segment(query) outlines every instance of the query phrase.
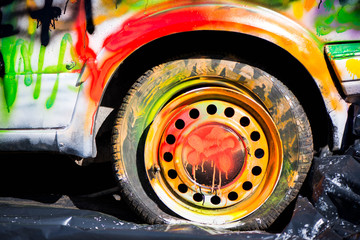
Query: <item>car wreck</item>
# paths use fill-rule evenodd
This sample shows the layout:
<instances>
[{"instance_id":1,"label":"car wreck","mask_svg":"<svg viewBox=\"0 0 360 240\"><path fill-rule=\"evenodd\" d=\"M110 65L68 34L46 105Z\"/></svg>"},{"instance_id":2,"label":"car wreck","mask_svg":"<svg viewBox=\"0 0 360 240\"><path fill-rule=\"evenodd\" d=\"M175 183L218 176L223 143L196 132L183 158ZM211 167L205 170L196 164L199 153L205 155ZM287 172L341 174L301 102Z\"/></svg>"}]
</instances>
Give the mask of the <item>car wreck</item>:
<instances>
[{"instance_id":1,"label":"car wreck","mask_svg":"<svg viewBox=\"0 0 360 240\"><path fill-rule=\"evenodd\" d=\"M86 159L102 156L114 162L114 169L120 185L122 198L148 223L168 223L191 222L216 228L250 230L268 228L297 195L306 177L314 156L323 147L329 145L332 152L343 151L359 136L360 50L360 14L359 1L323 1L305 0L283 1L251 0L189 1L143 0L137 1L105 0L8 0L0 2L0 151L38 151L55 152ZM111 148L111 154L102 154L103 148Z\"/></svg>"}]
</instances>

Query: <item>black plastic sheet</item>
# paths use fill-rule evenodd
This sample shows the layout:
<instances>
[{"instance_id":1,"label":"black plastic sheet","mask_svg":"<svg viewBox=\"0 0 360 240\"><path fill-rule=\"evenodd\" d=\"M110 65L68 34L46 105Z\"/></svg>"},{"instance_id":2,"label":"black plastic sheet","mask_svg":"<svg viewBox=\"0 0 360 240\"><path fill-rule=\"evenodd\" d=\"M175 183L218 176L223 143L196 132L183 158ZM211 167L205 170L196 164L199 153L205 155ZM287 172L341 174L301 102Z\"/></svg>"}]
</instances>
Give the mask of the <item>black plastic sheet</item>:
<instances>
[{"instance_id":1,"label":"black plastic sheet","mask_svg":"<svg viewBox=\"0 0 360 240\"><path fill-rule=\"evenodd\" d=\"M325 156L315 158L309 175L299 196L296 200L274 224L269 230L271 232L259 231L244 232L219 230L193 225L149 225L141 223L124 205L121 213L111 215L111 209L95 208L89 206L97 206L96 202L114 207L120 201L115 201L111 193L105 196L89 195L85 197L79 197L59 195L53 195L53 200L45 201L6 197L0 198L0 239L34 239L38 240L45 239L138 239L219 239L223 238L230 239L360 239L360 164L357 160L360 156L360 145L356 145L343 155ZM99 211L85 210L91 208ZM92 203L88 204L90 198Z\"/></svg>"},{"instance_id":2,"label":"black plastic sheet","mask_svg":"<svg viewBox=\"0 0 360 240\"><path fill-rule=\"evenodd\" d=\"M238 235L245 236L255 236L260 239L274 239L275 235L264 232L253 232L249 233L225 231L219 231L209 228L200 227L193 225L150 225L127 222L111 216L97 212L72 208L61 208L28 202L25 206L24 202L9 198L3 198L0 202L0 239L35 239L39 240L44 239L114 239L115 237L121 239L217 239L221 236L225 236L230 239L238 239Z\"/></svg>"},{"instance_id":3,"label":"black plastic sheet","mask_svg":"<svg viewBox=\"0 0 360 240\"><path fill-rule=\"evenodd\" d=\"M323 216L327 221L332 231L345 238L356 239L360 239L360 162L356 159L359 152L360 147L358 144L356 147L349 150L346 155L338 156L331 156L319 158L315 158L313 164L307 183L311 192L309 198L317 212Z\"/></svg>"}]
</instances>

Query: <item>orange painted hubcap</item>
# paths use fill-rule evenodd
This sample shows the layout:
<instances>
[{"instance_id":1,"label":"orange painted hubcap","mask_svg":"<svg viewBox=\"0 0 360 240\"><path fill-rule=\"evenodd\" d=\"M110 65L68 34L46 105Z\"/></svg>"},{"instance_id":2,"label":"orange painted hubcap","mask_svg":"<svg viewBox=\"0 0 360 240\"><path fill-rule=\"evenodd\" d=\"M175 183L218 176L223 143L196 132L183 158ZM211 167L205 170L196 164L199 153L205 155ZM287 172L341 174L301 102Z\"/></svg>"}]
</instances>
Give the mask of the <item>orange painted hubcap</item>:
<instances>
[{"instance_id":1,"label":"orange painted hubcap","mask_svg":"<svg viewBox=\"0 0 360 240\"><path fill-rule=\"evenodd\" d=\"M196 129L184 138L184 146L182 150L182 162L189 176L195 183L204 188L221 189L222 186L226 186L236 179L240 172L244 162L246 154L246 148L242 140L241 136L228 127L218 124L214 124L210 123Z\"/></svg>"},{"instance_id":2,"label":"orange painted hubcap","mask_svg":"<svg viewBox=\"0 0 360 240\"><path fill-rule=\"evenodd\" d=\"M156 116L150 128L146 139L144 160L150 183L158 197L172 210L187 219L202 223L222 223L234 221L246 216L261 206L271 194L275 187L279 178L282 166L282 146L276 126L263 106L243 92L228 89L221 87L208 87L189 91L177 97L167 104Z\"/></svg>"}]
</instances>

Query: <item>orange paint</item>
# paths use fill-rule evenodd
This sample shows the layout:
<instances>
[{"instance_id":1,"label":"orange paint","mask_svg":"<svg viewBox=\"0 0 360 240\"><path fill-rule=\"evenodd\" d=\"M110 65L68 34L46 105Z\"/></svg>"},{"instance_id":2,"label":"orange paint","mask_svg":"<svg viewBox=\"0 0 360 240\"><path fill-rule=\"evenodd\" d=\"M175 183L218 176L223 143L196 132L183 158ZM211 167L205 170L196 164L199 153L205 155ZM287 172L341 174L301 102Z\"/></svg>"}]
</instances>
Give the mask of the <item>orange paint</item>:
<instances>
[{"instance_id":1,"label":"orange paint","mask_svg":"<svg viewBox=\"0 0 360 240\"><path fill-rule=\"evenodd\" d=\"M96 17L94 20L94 22L95 26L100 24L108 19L108 16L101 15L101 16Z\"/></svg>"},{"instance_id":2,"label":"orange paint","mask_svg":"<svg viewBox=\"0 0 360 240\"><path fill-rule=\"evenodd\" d=\"M306 11L310 11L315 5L315 2L317 1L313 0L305 0L304 5L304 7Z\"/></svg>"}]
</instances>

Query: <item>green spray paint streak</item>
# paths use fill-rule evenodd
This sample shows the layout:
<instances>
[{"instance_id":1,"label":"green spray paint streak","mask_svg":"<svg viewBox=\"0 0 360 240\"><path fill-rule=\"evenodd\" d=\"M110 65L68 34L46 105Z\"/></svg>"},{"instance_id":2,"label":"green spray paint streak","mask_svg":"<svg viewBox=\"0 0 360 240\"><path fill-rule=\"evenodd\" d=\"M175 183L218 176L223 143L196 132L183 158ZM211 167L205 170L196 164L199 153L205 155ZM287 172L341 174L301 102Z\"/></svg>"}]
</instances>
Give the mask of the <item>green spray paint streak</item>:
<instances>
[{"instance_id":1,"label":"green spray paint streak","mask_svg":"<svg viewBox=\"0 0 360 240\"><path fill-rule=\"evenodd\" d=\"M45 53L46 47L42 45L41 44L40 50L38 62L38 69L37 78L34 90L33 97L34 99L38 99L40 94L41 88L42 74L43 64L44 66Z\"/></svg>"},{"instance_id":2,"label":"green spray paint streak","mask_svg":"<svg viewBox=\"0 0 360 240\"><path fill-rule=\"evenodd\" d=\"M16 96L17 92L17 88L18 84L17 80L14 75L5 75L3 79L3 84L5 101L8 113L9 111L10 113L10 107L15 101ZM5 73L9 72L10 60L10 55L12 55L11 47L14 39L16 39L13 37L9 37L1 41L1 45L0 49L5 50L5 55L3 52L3 57L5 68ZM4 10L4 11L9 10L11 13L15 6L15 3L12 4L8 5ZM12 26L16 24L16 20L11 21ZM4 114L2 114L6 116L8 115Z\"/></svg>"},{"instance_id":3,"label":"green spray paint streak","mask_svg":"<svg viewBox=\"0 0 360 240\"><path fill-rule=\"evenodd\" d=\"M52 90L51 96L47 99L46 104L46 108L48 109L52 107L55 101L58 90L59 82L59 75L65 67L66 70L66 66L64 63L65 54L67 45L69 43L71 47L71 50L73 50L73 44L71 36L68 32L67 34L64 35L60 44L60 49L57 67L56 72L57 70L57 76L56 81Z\"/></svg>"},{"instance_id":4,"label":"green spray paint streak","mask_svg":"<svg viewBox=\"0 0 360 240\"><path fill-rule=\"evenodd\" d=\"M14 46L10 47L8 43L2 44L9 47L9 51L12 55L5 55L5 66L9 66L8 69L5 69L6 73L7 73L4 78L4 93L8 111L9 113L11 107L14 103L16 99L18 84L18 76L20 76L15 73L21 71L21 66L23 66L24 70L23 74L25 74L24 83L26 86L30 86L32 82L32 77L31 73L32 73L30 61L29 50L29 46L23 39L19 39L15 42ZM18 61L19 52L21 56L20 61ZM18 70L14 69L16 65ZM16 63L18 62L18 65ZM7 40L10 41L12 40Z\"/></svg>"},{"instance_id":5,"label":"green spray paint streak","mask_svg":"<svg viewBox=\"0 0 360 240\"><path fill-rule=\"evenodd\" d=\"M17 91L18 86L18 82L17 78L13 75L6 75L4 78L4 90L5 100L7 107L8 112L10 112L10 108L13 104L15 102Z\"/></svg>"},{"instance_id":6,"label":"green spray paint streak","mask_svg":"<svg viewBox=\"0 0 360 240\"><path fill-rule=\"evenodd\" d=\"M68 42L70 45L70 53L73 59L76 59L76 55L74 51L73 42L70 34L68 33L64 35L60 44L60 49L58 63L56 66L50 66L43 70L45 59L46 47L42 46L41 45L38 60L38 68L36 72L31 71L31 56L33 53L34 39L33 35L29 45L25 40L21 39L16 40L15 44L11 44L15 41L15 37L13 37L2 39L2 49L9 49L6 51L2 51L4 57L5 67L4 88L4 93L8 111L10 112L10 108L15 103L17 92L19 75L24 75L24 85L29 86L33 83L32 74L36 73L37 75L33 96L35 100L39 98L41 90L42 77L44 73L57 73L58 75L50 97L46 100L46 108L51 108L55 101L59 83L59 73L70 71L64 63L65 54ZM75 66L71 69L78 69L79 67L78 63L75 63ZM20 54L21 56L20 61L18 61Z\"/></svg>"},{"instance_id":7,"label":"green spray paint streak","mask_svg":"<svg viewBox=\"0 0 360 240\"><path fill-rule=\"evenodd\" d=\"M10 37L2 39L1 43L1 47L5 65L5 73L3 85L4 85L4 94L8 112L10 112L10 108L14 103L16 99L18 84L19 74L24 74L24 85L29 86L33 83L32 75L31 60L31 56L33 52L34 40L35 40L33 35L29 44L21 39L16 40L16 37ZM17 70L15 67L17 62ZM18 61L19 55L21 56Z\"/></svg>"}]
</instances>

